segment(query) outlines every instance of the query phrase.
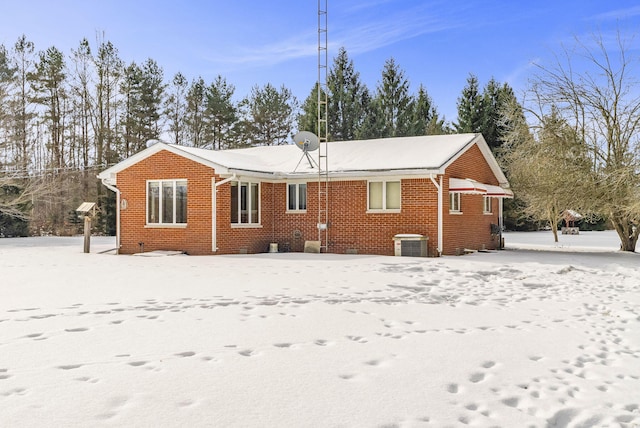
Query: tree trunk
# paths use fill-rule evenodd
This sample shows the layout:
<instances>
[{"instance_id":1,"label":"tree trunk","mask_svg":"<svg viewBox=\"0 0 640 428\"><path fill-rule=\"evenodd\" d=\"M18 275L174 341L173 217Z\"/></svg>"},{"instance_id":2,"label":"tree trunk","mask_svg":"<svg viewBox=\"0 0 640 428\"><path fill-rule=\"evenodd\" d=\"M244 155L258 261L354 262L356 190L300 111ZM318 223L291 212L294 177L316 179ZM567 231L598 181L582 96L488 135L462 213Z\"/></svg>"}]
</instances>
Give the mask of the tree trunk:
<instances>
[{"instance_id":1,"label":"tree trunk","mask_svg":"<svg viewBox=\"0 0 640 428\"><path fill-rule=\"evenodd\" d=\"M622 216L614 216L610 219L620 239L621 245L619 250L624 251L635 252L636 244L638 240L640 230L628 219Z\"/></svg>"}]
</instances>

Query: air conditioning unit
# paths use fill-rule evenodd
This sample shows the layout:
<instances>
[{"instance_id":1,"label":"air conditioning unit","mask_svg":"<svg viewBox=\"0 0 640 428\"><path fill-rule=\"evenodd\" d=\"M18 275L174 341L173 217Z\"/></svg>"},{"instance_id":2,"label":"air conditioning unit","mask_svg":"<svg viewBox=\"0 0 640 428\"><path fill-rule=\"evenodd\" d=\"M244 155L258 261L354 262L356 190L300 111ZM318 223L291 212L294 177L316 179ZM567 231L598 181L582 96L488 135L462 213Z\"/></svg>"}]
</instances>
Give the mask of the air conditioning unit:
<instances>
[{"instance_id":1,"label":"air conditioning unit","mask_svg":"<svg viewBox=\"0 0 640 428\"><path fill-rule=\"evenodd\" d=\"M427 247L428 237L418 234L399 234L394 236L393 240L394 242L394 252L395 256L427 257Z\"/></svg>"}]
</instances>

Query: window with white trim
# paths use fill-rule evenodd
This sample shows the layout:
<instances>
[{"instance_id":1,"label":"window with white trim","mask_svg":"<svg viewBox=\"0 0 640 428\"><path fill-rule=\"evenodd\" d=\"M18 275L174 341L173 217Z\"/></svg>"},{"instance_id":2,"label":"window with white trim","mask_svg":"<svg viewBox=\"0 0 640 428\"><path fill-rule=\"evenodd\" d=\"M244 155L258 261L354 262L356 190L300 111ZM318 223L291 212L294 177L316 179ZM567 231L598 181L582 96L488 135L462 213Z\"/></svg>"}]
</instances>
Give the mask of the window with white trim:
<instances>
[{"instance_id":1,"label":"window with white trim","mask_svg":"<svg viewBox=\"0 0 640 428\"><path fill-rule=\"evenodd\" d=\"M260 224L260 209L259 202L260 198L259 191L259 183L235 181L231 183L231 199L230 203L231 215L231 224Z\"/></svg>"},{"instance_id":2,"label":"window with white trim","mask_svg":"<svg viewBox=\"0 0 640 428\"><path fill-rule=\"evenodd\" d=\"M399 210L401 201L401 181L370 181L368 184L368 210Z\"/></svg>"},{"instance_id":3,"label":"window with white trim","mask_svg":"<svg viewBox=\"0 0 640 428\"><path fill-rule=\"evenodd\" d=\"M147 224L170 225L187 223L187 180L147 180Z\"/></svg>"},{"instance_id":4,"label":"window with white trim","mask_svg":"<svg viewBox=\"0 0 640 428\"><path fill-rule=\"evenodd\" d=\"M307 207L307 183L293 183L287 185L287 211L306 211Z\"/></svg>"},{"instance_id":5,"label":"window with white trim","mask_svg":"<svg viewBox=\"0 0 640 428\"><path fill-rule=\"evenodd\" d=\"M492 206L493 198L488 196L483 196L483 212L486 214L491 214L492 212Z\"/></svg>"},{"instance_id":6,"label":"window with white trim","mask_svg":"<svg viewBox=\"0 0 640 428\"><path fill-rule=\"evenodd\" d=\"M449 208L450 212L455 213L460 213L461 211L461 193L457 192L451 192L449 193L450 199L450 204Z\"/></svg>"}]
</instances>

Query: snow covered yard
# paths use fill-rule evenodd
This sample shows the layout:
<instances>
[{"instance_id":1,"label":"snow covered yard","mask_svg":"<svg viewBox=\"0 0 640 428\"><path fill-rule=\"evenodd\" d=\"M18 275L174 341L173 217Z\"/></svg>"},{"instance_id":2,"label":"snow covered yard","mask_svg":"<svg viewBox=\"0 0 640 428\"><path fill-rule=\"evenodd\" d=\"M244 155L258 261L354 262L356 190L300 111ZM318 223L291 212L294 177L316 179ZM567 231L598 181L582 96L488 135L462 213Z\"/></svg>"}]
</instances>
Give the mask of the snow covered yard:
<instances>
[{"instance_id":1,"label":"snow covered yard","mask_svg":"<svg viewBox=\"0 0 640 428\"><path fill-rule=\"evenodd\" d=\"M539 234L506 234L508 250L434 259L330 254L269 254L207 257L179 256L144 257L97 254L115 245L112 238L92 238L92 254L82 254L82 238L42 238L0 239L0 427L199 426L230 427L419 427L423 426L582 427L639 427L640 415L640 255L616 253L611 232L573 236L554 246L549 231L538 243ZM607 252L588 252L605 243Z\"/></svg>"}]
</instances>

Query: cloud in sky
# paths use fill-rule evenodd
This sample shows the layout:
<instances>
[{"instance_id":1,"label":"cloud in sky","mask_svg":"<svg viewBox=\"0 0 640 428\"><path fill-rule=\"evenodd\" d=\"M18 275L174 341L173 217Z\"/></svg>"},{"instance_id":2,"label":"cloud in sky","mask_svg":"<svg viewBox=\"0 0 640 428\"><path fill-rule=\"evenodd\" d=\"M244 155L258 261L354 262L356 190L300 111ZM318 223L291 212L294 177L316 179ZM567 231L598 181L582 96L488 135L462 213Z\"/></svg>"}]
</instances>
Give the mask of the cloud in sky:
<instances>
[{"instance_id":1,"label":"cloud in sky","mask_svg":"<svg viewBox=\"0 0 640 428\"><path fill-rule=\"evenodd\" d=\"M375 13L374 18L361 12L365 9L373 7L370 3L351 6L338 15L337 22L329 22L329 51L337 51L338 47L347 46L350 53L356 54L368 52L406 40L418 37L422 35L458 28L466 24L462 21L439 16L434 12L430 12L423 5L404 10L396 9L388 14ZM224 50L217 48L216 52L205 55L208 60L226 68L234 68L240 66L255 66L272 65L303 57L314 57L317 53L317 28L314 27L294 36L252 47L230 45ZM378 1L376 5L391 3L388 1Z\"/></svg>"}]
</instances>

